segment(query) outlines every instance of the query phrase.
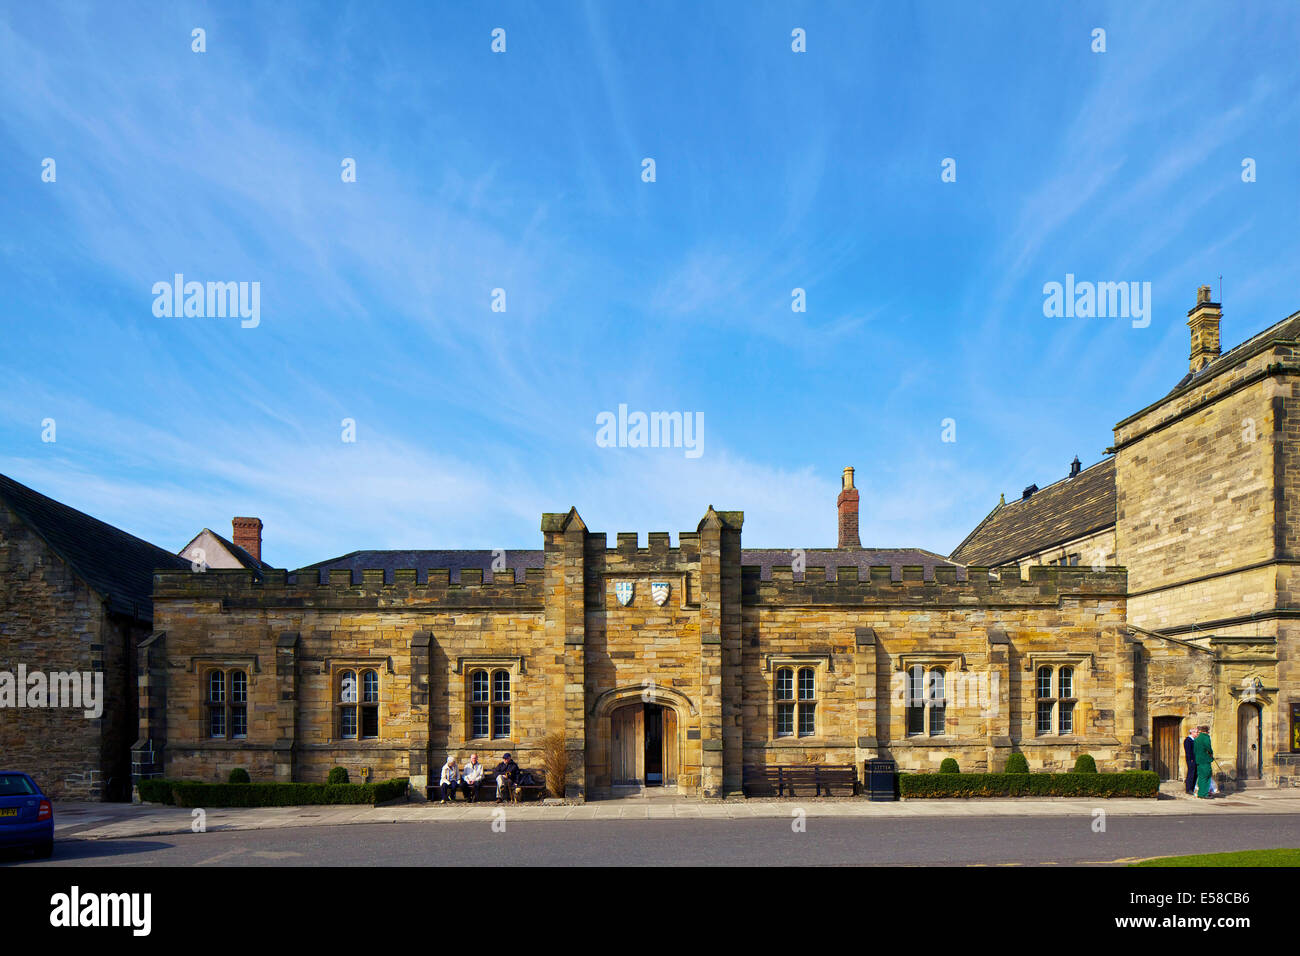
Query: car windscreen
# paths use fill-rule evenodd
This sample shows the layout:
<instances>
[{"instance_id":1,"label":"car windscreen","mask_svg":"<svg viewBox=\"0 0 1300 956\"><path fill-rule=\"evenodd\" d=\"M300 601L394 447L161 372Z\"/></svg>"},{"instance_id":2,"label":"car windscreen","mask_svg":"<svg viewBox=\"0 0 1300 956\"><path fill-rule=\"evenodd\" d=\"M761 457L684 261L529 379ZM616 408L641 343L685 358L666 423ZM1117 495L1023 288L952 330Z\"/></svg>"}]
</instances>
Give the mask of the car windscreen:
<instances>
[{"instance_id":1,"label":"car windscreen","mask_svg":"<svg viewBox=\"0 0 1300 956\"><path fill-rule=\"evenodd\" d=\"M38 792L32 783L26 776L19 774L0 774L0 797L30 795Z\"/></svg>"}]
</instances>

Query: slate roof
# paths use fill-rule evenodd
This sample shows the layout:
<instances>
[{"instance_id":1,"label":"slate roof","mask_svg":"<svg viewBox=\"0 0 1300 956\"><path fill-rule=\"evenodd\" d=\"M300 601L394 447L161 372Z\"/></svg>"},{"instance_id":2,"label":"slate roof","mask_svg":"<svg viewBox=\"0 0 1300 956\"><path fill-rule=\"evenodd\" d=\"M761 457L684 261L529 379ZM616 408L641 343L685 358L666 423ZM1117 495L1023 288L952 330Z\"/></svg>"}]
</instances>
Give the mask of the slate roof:
<instances>
[{"instance_id":1,"label":"slate roof","mask_svg":"<svg viewBox=\"0 0 1300 956\"><path fill-rule=\"evenodd\" d=\"M425 583L429 569L450 569L452 583L459 582L461 571L467 568L483 570L484 581L491 581L494 552L489 550L360 550L298 569L299 571L351 569L354 583L360 583L362 570L384 570L386 583L392 583L394 570L416 568L418 582ZM902 566L923 566L926 579L932 578L934 566L953 564L947 557L920 549L805 549L806 567L834 567L855 565L863 570L871 566L891 566L895 578L901 577ZM792 549L742 549L742 564L761 566L761 579L769 581L773 565L789 566L792 561ZM523 582L526 568L543 568L545 552L539 550L509 550L505 552L506 566L514 570L516 582Z\"/></svg>"},{"instance_id":2,"label":"slate roof","mask_svg":"<svg viewBox=\"0 0 1300 956\"><path fill-rule=\"evenodd\" d=\"M490 582L493 578L491 567L496 553L491 550L359 550L338 557L306 566L298 571L351 569L353 582L360 583L362 570L384 570L386 583L392 583L394 570L416 568L418 583L426 583L429 569L451 569L451 583L459 583L461 571L467 568L483 570L483 580ZM544 568L544 551L537 550L507 550L504 555L507 567L514 570L516 582L522 582L527 568Z\"/></svg>"},{"instance_id":3,"label":"slate roof","mask_svg":"<svg viewBox=\"0 0 1300 956\"><path fill-rule=\"evenodd\" d=\"M5 476L0 474L0 499L72 569L93 590L108 602L110 609L145 622L152 622L152 596L153 574L156 569L190 569L189 561L41 494Z\"/></svg>"},{"instance_id":4,"label":"slate roof","mask_svg":"<svg viewBox=\"0 0 1300 956\"><path fill-rule=\"evenodd\" d=\"M905 566L922 566L924 579L931 580L935 566L953 566L956 562L930 551L916 548L820 548L804 549L805 567L809 569L856 566L862 579L867 577L866 569L872 566L890 566L894 580L901 579L901 569ZM791 567L793 559L792 549L742 549L742 566L760 566L760 580L770 580L773 566ZM958 578L964 580L964 574L959 572Z\"/></svg>"},{"instance_id":5,"label":"slate roof","mask_svg":"<svg viewBox=\"0 0 1300 956\"><path fill-rule=\"evenodd\" d=\"M964 565L995 567L1113 526L1116 522L1115 458L1111 457L1081 471L1076 477L1063 479L1034 492L1029 498L999 504L951 554L951 559Z\"/></svg>"}]
</instances>

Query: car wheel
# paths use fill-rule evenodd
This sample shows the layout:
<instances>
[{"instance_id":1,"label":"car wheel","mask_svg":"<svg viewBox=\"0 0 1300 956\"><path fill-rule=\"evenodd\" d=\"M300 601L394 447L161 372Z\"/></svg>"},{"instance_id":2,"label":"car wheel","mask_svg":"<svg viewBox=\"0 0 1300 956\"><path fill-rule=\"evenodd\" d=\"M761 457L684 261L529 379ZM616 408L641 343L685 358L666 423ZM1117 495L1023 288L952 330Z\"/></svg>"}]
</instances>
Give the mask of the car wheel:
<instances>
[{"instance_id":1,"label":"car wheel","mask_svg":"<svg viewBox=\"0 0 1300 956\"><path fill-rule=\"evenodd\" d=\"M36 858L41 859L47 859L51 857L53 852L53 840L48 840L35 845L34 850Z\"/></svg>"}]
</instances>

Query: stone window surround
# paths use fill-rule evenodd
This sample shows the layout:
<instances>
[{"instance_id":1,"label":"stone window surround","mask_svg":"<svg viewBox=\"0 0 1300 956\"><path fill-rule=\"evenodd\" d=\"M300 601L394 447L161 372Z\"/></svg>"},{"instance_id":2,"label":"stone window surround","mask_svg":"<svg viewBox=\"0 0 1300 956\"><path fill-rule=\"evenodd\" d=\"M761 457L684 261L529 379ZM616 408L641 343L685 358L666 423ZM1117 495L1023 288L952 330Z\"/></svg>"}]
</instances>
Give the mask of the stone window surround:
<instances>
[{"instance_id":1,"label":"stone window surround","mask_svg":"<svg viewBox=\"0 0 1300 956\"><path fill-rule=\"evenodd\" d=\"M825 746L822 731L825 725L824 714L821 710L831 678L832 656L830 652L787 653L773 653L764 656L764 670L769 676L769 699L773 703L769 729L769 740L784 746ZM792 680L793 702L796 706L792 735L777 737L777 718L776 679L779 669L787 667L793 669ZM810 667L814 670L814 696L811 701L814 707L814 733L809 736L798 736L799 707L798 686L800 669Z\"/></svg>"},{"instance_id":2,"label":"stone window surround","mask_svg":"<svg viewBox=\"0 0 1300 956\"><path fill-rule=\"evenodd\" d=\"M464 726L463 747L499 747L512 751L516 748L515 739L517 726L515 708L520 675L525 674L525 657L517 655L477 655L458 657L453 673L463 676L462 687L464 706L463 722ZM505 738L492 736L494 714L492 673L505 669L510 675L510 734ZM488 737L472 737L473 729L472 724L471 679L475 670L486 670L488 674L489 713L488 718Z\"/></svg>"},{"instance_id":3,"label":"stone window surround","mask_svg":"<svg viewBox=\"0 0 1300 956\"><path fill-rule=\"evenodd\" d=\"M203 705L199 738L211 742L226 742L237 744L248 739L247 714L252 695L252 676L256 663L256 657L217 658L209 654L191 659L189 670L199 674ZM225 735L215 736L211 734L211 711L216 706L211 699L211 675L217 672L223 674L223 702ZM244 674L245 699L243 703L245 724L245 734L237 736L233 735L234 708L232 675L237 672Z\"/></svg>"},{"instance_id":4,"label":"stone window surround","mask_svg":"<svg viewBox=\"0 0 1300 956\"><path fill-rule=\"evenodd\" d=\"M949 676L954 672L969 670L963 653L948 653L912 652L898 655L895 670L903 673L902 713L903 727L902 741L913 741L919 744L932 741L936 743L959 739L960 735L948 731L952 721L953 698L952 693L953 683ZM923 682L922 691L925 714L925 730L914 734L907 731L907 706L910 690L911 669L918 666L923 668ZM936 670L943 672L944 732L933 735L930 731L930 711L933 706L929 685L929 675Z\"/></svg>"},{"instance_id":5,"label":"stone window surround","mask_svg":"<svg viewBox=\"0 0 1300 956\"><path fill-rule=\"evenodd\" d=\"M378 714L378 735L374 737L361 737L361 708L362 682L361 673L366 670L374 671L379 678L379 701L375 706L377 713L384 706L385 682L381 675L394 673L392 658L388 656L350 656L346 657L327 657L324 661L324 670L329 676L329 697L331 704L331 723L329 741L335 744L362 747L375 744L383 739L384 725L382 714ZM344 705L340 698L341 673L349 670L356 672L357 688L357 704ZM353 706L357 708L357 737L342 737L341 732L341 710L343 706Z\"/></svg>"},{"instance_id":6,"label":"stone window surround","mask_svg":"<svg viewBox=\"0 0 1300 956\"><path fill-rule=\"evenodd\" d=\"M1090 675L1094 660L1093 653L1077 653L1034 652L1027 655L1025 670L1032 674L1028 686L1033 706L1028 712L1033 723L1031 739L1042 741L1078 741L1078 724L1080 696L1078 689L1081 668L1086 667ZM1048 699L1052 704L1052 722L1054 729L1044 732L1038 730L1038 703ZM1038 670L1045 666L1051 668L1053 697L1040 698L1038 694ZM1059 728L1059 714L1058 705L1063 702L1076 705L1071 709L1071 729L1069 733L1060 733ZM1071 667L1071 697L1059 697L1059 673L1062 667Z\"/></svg>"}]
</instances>

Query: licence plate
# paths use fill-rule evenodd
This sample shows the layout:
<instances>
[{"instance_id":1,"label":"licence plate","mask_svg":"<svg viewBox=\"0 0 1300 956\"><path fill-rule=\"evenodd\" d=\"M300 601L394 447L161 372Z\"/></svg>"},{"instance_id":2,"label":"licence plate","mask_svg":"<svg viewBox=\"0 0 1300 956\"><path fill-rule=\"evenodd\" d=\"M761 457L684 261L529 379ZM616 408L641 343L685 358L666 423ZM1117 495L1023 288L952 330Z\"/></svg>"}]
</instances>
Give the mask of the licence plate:
<instances>
[{"instance_id":1,"label":"licence plate","mask_svg":"<svg viewBox=\"0 0 1300 956\"><path fill-rule=\"evenodd\" d=\"M0 817L17 816L20 811L16 808L7 808L3 809L0 809Z\"/></svg>"}]
</instances>

